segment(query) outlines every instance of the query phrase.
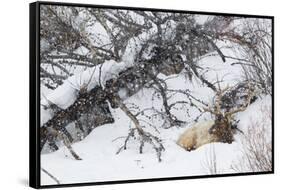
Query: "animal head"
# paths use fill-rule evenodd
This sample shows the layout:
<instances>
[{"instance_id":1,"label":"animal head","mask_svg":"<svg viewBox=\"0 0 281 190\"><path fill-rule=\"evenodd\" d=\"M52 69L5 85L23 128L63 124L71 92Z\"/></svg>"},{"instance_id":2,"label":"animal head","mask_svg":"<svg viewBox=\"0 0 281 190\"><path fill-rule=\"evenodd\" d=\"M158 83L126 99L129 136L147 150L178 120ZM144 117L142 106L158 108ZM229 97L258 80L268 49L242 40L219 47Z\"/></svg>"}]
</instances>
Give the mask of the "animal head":
<instances>
[{"instance_id":1,"label":"animal head","mask_svg":"<svg viewBox=\"0 0 281 190\"><path fill-rule=\"evenodd\" d=\"M230 121L222 115L219 115L219 117L215 119L215 121L213 125L211 126L209 130L208 129L209 134L215 135L220 142L228 143L232 143L233 141L233 134L232 130L230 126Z\"/></svg>"},{"instance_id":2,"label":"animal head","mask_svg":"<svg viewBox=\"0 0 281 190\"><path fill-rule=\"evenodd\" d=\"M222 90L219 86L219 88L216 92L214 107L213 108L207 107L203 108L205 112L208 112L212 114L215 118L214 125L210 128L208 132L213 135L214 135L218 138L220 142L228 143L232 143L234 139L233 138L234 128L233 130L232 126L234 122L234 114L238 112L244 111L251 102L252 97L254 96L254 89L249 87L249 91L248 91L246 100L245 100L244 104L236 108L229 109L225 111L221 109L223 103L222 100L223 94L230 88L228 87Z\"/></svg>"},{"instance_id":3,"label":"animal head","mask_svg":"<svg viewBox=\"0 0 281 190\"><path fill-rule=\"evenodd\" d=\"M223 94L228 88L221 90L220 89L216 93L214 106L209 106L203 108L205 112L209 112L213 115L215 119L213 120L196 123L191 127L188 128L179 138L177 142L178 145L189 151L196 149L201 146L208 143L217 142L232 143L234 139L233 136L235 130L231 127L235 124L233 115L238 112L243 111L247 108L253 95L253 91L249 91L247 99L242 106L237 107L239 108L225 110L221 109L222 102L221 99Z\"/></svg>"}]
</instances>

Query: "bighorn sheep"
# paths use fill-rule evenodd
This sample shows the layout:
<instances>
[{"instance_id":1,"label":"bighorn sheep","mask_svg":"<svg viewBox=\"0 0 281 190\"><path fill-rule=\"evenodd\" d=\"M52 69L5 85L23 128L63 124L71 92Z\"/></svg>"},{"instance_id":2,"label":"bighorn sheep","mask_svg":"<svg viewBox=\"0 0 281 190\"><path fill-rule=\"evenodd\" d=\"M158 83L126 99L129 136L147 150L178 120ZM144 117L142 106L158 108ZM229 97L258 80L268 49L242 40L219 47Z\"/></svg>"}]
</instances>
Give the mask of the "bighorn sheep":
<instances>
[{"instance_id":1,"label":"bighorn sheep","mask_svg":"<svg viewBox=\"0 0 281 190\"><path fill-rule=\"evenodd\" d=\"M228 88L228 87L223 90L219 89L216 93L215 107L212 110L209 105L209 107L204 107L203 110L210 113L215 116L215 121L206 121L199 123L194 124L194 125L186 130L179 138L177 142L178 145L189 151L196 149L201 146L208 143L217 142L232 143L234 140L233 135L235 130L232 126L233 122L233 115L238 112L245 110L250 103L254 93L253 89L249 87L249 92L247 96L246 101L242 106L233 110L221 111L221 99L223 94Z\"/></svg>"}]
</instances>

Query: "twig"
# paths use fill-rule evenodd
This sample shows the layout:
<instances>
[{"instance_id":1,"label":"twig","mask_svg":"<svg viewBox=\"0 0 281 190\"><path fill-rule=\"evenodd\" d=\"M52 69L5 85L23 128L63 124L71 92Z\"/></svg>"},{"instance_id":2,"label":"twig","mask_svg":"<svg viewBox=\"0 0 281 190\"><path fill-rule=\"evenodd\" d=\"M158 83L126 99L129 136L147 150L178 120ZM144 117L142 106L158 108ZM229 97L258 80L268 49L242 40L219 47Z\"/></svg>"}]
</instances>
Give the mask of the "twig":
<instances>
[{"instance_id":1,"label":"twig","mask_svg":"<svg viewBox=\"0 0 281 190\"><path fill-rule=\"evenodd\" d=\"M60 184L60 181L50 173L48 171L41 167L41 170L51 178L58 184Z\"/></svg>"}]
</instances>

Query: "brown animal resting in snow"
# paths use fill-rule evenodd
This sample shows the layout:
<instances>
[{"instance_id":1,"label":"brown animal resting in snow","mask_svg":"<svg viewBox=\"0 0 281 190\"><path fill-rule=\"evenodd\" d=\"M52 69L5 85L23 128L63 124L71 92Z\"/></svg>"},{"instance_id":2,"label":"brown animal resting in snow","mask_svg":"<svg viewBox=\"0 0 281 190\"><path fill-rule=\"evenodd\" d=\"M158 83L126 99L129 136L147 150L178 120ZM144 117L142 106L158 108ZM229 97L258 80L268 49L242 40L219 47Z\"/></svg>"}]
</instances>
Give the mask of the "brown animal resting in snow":
<instances>
[{"instance_id":1,"label":"brown animal resting in snow","mask_svg":"<svg viewBox=\"0 0 281 190\"><path fill-rule=\"evenodd\" d=\"M234 139L233 138L233 133L232 129L223 123L216 123L213 121L206 121L204 122L198 123L187 129L179 138L177 142L178 145L189 151L196 149L202 145L214 142L219 142L232 143Z\"/></svg>"},{"instance_id":2,"label":"brown animal resting in snow","mask_svg":"<svg viewBox=\"0 0 281 190\"><path fill-rule=\"evenodd\" d=\"M177 142L178 145L189 151L194 150L203 145L214 142L232 143L234 140L233 135L236 130L231 127L233 120L233 115L238 112L245 110L250 103L253 96L253 90L249 91L247 99L244 105L234 110L230 110L222 113L221 106L221 98L223 94L228 88L223 90L219 90L216 94L216 100L214 109L207 108L203 108L205 112L209 112L215 116L215 121L209 120L211 121L206 121L195 124L187 129L179 138Z\"/></svg>"}]
</instances>

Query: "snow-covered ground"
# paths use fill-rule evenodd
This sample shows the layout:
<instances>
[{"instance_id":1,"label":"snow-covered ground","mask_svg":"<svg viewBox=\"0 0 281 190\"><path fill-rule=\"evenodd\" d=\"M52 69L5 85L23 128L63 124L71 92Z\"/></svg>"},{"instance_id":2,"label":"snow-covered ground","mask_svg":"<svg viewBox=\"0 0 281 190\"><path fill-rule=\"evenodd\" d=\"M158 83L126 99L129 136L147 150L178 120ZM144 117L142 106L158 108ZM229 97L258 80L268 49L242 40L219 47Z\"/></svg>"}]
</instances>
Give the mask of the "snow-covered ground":
<instances>
[{"instance_id":1,"label":"snow-covered ground","mask_svg":"<svg viewBox=\"0 0 281 190\"><path fill-rule=\"evenodd\" d=\"M85 139L72 145L74 149L82 159L80 161L73 159L66 148L62 147L56 152L41 155L41 166L58 178L62 184L74 183L140 179L174 177L203 175L210 174L210 161L213 157L214 151L217 165L217 173L232 173L237 172L231 169L232 164L237 162L242 156L240 139L242 134L238 133L235 136L235 140L232 144L216 143L207 144L193 151L189 152L178 146L176 142L179 137L188 127L192 126L194 119L198 116L198 112L195 108L187 107L179 107L180 111L175 109L171 111L178 117L177 118L188 122L185 126L166 129L162 127L163 121L157 117L150 120L139 117L141 125L143 125L145 130L162 139L165 150L162 156L162 161L158 162L155 151L149 144L145 144L143 154L139 154L139 141L129 141L127 149L117 154L118 149L122 146L130 128L133 124L127 116L119 108L111 110L115 120L114 124L108 124L95 128ZM239 66L231 66L231 62L223 63L219 56L209 56L199 61L199 65L210 70L205 76L211 81L223 78L226 83L221 85L234 85L241 71ZM202 86L199 81L195 81L191 82L182 74L168 77L162 74L157 75L160 79L165 79L169 89L189 89L194 96L207 102L211 102L214 94L209 88ZM260 98L249 106L246 111L237 114L237 119L241 119L237 127L245 131L252 120L258 121L262 119L263 112L261 111L261 107L271 104L271 97L265 96ZM162 102L161 98L151 98L154 94L154 90L145 88L133 96L127 99L124 103L128 105L132 103L138 105L140 109L151 108L162 109ZM41 172L41 185L55 184L53 180L43 172ZM56 94L60 92L59 88L48 96L54 103L56 100ZM178 94L169 99L170 104L171 102L185 98L184 96ZM210 114L204 114L198 122L211 119ZM142 120L153 123L157 131ZM45 123L48 118L44 118L44 113L41 122ZM64 97L58 94L58 99ZM189 108L189 115L185 112ZM67 88L71 89L69 82ZM149 112L145 114L154 114Z\"/></svg>"},{"instance_id":2,"label":"snow-covered ground","mask_svg":"<svg viewBox=\"0 0 281 190\"><path fill-rule=\"evenodd\" d=\"M117 121L113 124L108 124L94 129L93 132L82 141L74 144L73 147L83 160L79 161L73 159L66 148L62 147L60 150L54 153L45 154L41 156L41 163L42 167L48 170L56 176L62 184L67 183L95 182L102 181L122 180L169 177L203 175L209 174L208 164L214 149L216 156L218 173L234 173L235 171L231 169L231 165L236 162L241 156L241 145L235 141L231 144L217 143L208 144L201 147L194 151L188 152L177 145L176 141L179 136L188 126L181 128L160 129L160 137L164 140L165 151L162 157L162 162L158 162L155 153L150 145L145 146L143 154L139 154L137 141L134 143L129 143L128 149L116 154L117 151L124 141L123 137L127 135L130 121L125 114L118 109L114 110L114 117ZM260 119L261 114L258 107L270 103L270 97L265 97L252 104L244 113L238 114L241 121L240 129L246 129L249 118L254 119ZM46 174L42 172L41 183L46 185L55 183ZM234 137L239 139L239 134Z\"/></svg>"}]
</instances>

